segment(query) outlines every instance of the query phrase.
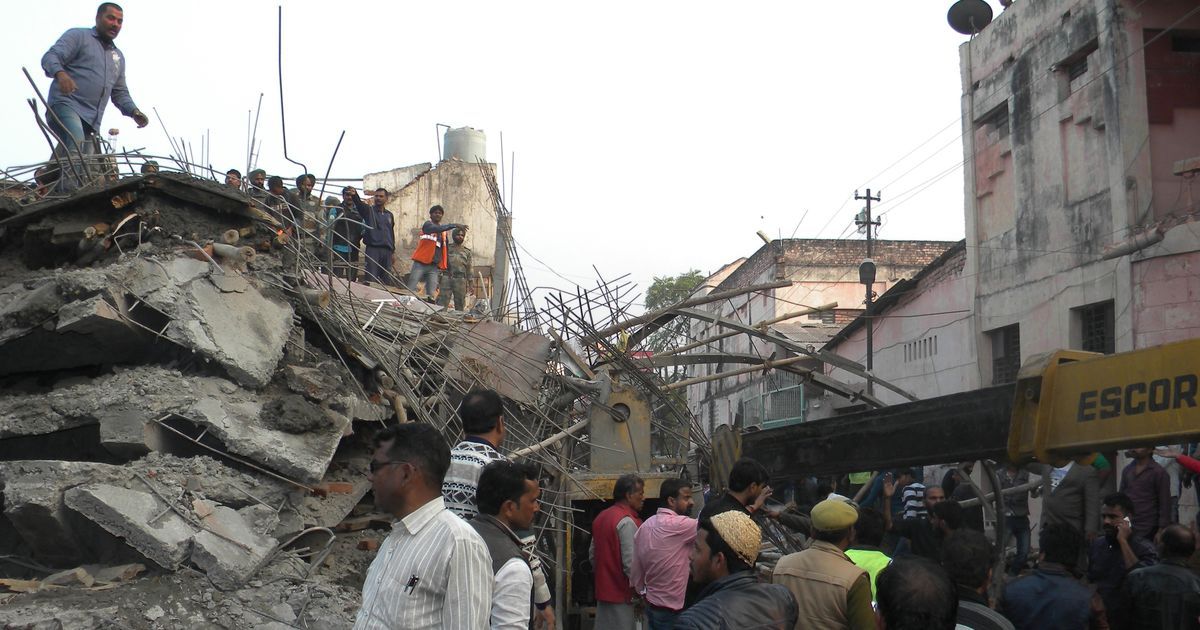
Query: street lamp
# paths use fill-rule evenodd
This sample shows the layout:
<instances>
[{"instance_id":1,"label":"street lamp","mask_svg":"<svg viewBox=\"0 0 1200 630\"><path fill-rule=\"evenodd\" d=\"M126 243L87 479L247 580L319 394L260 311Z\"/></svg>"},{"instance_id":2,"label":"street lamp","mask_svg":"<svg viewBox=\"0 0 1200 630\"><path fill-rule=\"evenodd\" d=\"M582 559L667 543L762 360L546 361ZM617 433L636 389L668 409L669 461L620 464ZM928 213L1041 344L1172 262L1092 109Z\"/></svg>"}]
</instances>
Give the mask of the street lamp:
<instances>
[{"instance_id":1,"label":"street lamp","mask_svg":"<svg viewBox=\"0 0 1200 630\"><path fill-rule=\"evenodd\" d=\"M871 318L873 299L873 287L876 277L876 265L872 258L865 258L859 267L859 273L860 283L865 284L865 307L864 316L866 324L866 343L867 347L866 362L866 370L868 375L867 384L867 393L873 396L873 322Z\"/></svg>"}]
</instances>

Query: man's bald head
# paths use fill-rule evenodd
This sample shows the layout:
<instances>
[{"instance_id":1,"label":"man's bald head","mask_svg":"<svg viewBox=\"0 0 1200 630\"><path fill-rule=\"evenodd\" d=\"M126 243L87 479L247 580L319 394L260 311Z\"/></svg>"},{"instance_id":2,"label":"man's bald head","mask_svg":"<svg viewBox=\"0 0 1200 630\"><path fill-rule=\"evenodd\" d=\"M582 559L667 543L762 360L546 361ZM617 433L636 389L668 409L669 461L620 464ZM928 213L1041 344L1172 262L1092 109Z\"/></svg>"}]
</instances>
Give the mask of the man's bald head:
<instances>
[{"instance_id":1,"label":"man's bald head","mask_svg":"<svg viewBox=\"0 0 1200 630\"><path fill-rule=\"evenodd\" d=\"M1163 529L1159 539L1160 555L1164 558L1190 558L1196 550L1196 539L1194 533L1188 528L1179 524L1172 524Z\"/></svg>"}]
</instances>

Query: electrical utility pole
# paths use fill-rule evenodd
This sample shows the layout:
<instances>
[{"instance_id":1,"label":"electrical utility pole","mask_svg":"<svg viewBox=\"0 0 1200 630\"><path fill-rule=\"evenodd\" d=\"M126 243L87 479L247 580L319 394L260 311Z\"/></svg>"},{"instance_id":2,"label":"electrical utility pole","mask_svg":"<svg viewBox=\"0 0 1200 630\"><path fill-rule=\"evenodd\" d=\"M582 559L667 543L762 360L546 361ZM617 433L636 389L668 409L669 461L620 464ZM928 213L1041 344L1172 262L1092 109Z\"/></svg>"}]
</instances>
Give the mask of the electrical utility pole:
<instances>
[{"instance_id":1,"label":"electrical utility pole","mask_svg":"<svg viewBox=\"0 0 1200 630\"><path fill-rule=\"evenodd\" d=\"M874 323L872 319L873 290L876 274L876 266L873 260L873 230L880 226L880 221L872 216L871 207L872 201L881 201L881 190L874 197L868 187L865 196L860 196L857 190L855 194L855 200L865 200L866 204L864 210L856 216L855 222L860 231L865 231L866 239L866 258L860 266L860 282L865 285L865 307L864 316L866 323L866 342L867 346L866 363L866 371L870 377L867 381L867 394L874 395L873 379L873 331Z\"/></svg>"}]
</instances>

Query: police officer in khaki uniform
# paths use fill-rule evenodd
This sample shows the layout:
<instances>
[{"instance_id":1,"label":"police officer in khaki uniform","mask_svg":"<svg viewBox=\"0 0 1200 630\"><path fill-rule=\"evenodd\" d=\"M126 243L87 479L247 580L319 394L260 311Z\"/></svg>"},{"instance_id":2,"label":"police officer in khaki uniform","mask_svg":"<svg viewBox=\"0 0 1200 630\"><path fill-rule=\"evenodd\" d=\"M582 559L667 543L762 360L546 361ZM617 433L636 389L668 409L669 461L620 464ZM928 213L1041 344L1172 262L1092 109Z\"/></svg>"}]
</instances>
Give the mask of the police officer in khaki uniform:
<instances>
[{"instance_id":1,"label":"police officer in khaki uniform","mask_svg":"<svg viewBox=\"0 0 1200 630\"><path fill-rule=\"evenodd\" d=\"M466 231L463 227L454 228L452 235L453 243L449 246L448 259L448 267L443 273L441 285L442 288L436 303L444 307L449 305L451 296L453 296L454 309L462 311L467 310L465 295L472 273L471 251L464 243Z\"/></svg>"}]
</instances>

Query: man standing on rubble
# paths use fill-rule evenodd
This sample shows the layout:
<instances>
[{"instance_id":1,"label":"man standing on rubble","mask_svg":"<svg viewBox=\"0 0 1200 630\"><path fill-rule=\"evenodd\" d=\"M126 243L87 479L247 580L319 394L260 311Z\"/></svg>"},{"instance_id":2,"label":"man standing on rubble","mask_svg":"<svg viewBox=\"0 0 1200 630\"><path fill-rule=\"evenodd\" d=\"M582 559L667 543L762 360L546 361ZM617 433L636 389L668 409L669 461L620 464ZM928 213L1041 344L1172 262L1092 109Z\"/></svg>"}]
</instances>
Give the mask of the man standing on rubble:
<instances>
[{"instance_id":1,"label":"man standing on rubble","mask_svg":"<svg viewBox=\"0 0 1200 630\"><path fill-rule=\"evenodd\" d=\"M316 219L320 214L320 201L313 192L315 185L315 176L308 174L298 176L295 181L296 187L288 192L288 201L302 212L299 217L303 223L304 229L315 236L317 230Z\"/></svg>"},{"instance_id":2,"label":"man standing on rubble","mask_svg":"<svg viewBox=\"0 0 1200 630\"><path fill-rule=\"evenodd\" d=\"M49 89L47 123L66 151L84 150L85 140L93 136L100 127L105 107L110 100L126 116L133 118L139 128L147 126L150 119L134 104L126 84L124 55L113 43L123 26L123 9L115 3L106 2L98 6L94 28L75 28L67 30L43 56L41 64L46 76L55 80Z\"/></svg>"},{"instance_id":3,"label":"man standing on rubble","mask_svg":"<svg viewBox=\"0 0 1200 630\"><path fill-rule=\"evenodd\" d=\"M495 390L473 390L462 399L458 412L466 436L451 451L451 463L442 486L442 493L448 510L467 520L472 519L479 511L477 495L482 470L491 463L508 460L499 450L507 433L503 400ZM554 629L555 615L550 592L542 566L536 552L536 537L529 527L516 531L533 575L533 600L539 612L535 625Z\"/></svg>"},{"instance_id":4,"label":"man standing on rubble","mask_svg":"<svg viewBox=\"0 0 1200 630\"><path fill-rule=\"evenodd\" d=\"M378 509L397 518L388 537L383 542L366 575L361 606L354 626L356 630L407 628L447 628L486 629L491 613L493 577L492 564L486 543L472 527L446 509L440 490L450 462L449 449L438 431L428 424L410 423L389 427L375 437L369 476Z\"/></svg>"},{"instance_id":5,"label":"man standing on rubble","mask_svg":"<svg viewBox=\"0 0 1200 630\"><path fill-rule=\"evenodd\" d=\"M663 481L660 491L660 508L637 531L634 542L635 552L632 566L631 581L635 591L640 594L646 606L645 614L649 630L670 630L684 605L689 572L689 556L697 531L697 520L689 517L694 504L691 484L681 479L668 479Z\"/></svg>"},{"instance_id":6,"label":"man standing on rubble","mask_svg":"<svg viewBox=\"0 0 1200 630\"><path fill-rule=\"evenodd\" d=\"M449 306L452 296L454 303L454 308L461 311L467 311L466 298L466 290L469 285L472 273L471 249L464 244L467 229L460 227L453 230L452 235L453 244L449 246L448 256L448 266L444 274L447 280L446 285L438 296L437 304L444 307Z\"/></svg>"},{"instance_id":7,"label":"man standing on rubble","mask_svg":"<svg viewBox=\"0 0 1200 630\"><path fill-rule=\"evenodd\" d=\"M530 529L539 510L539 472L536 466L496 460L484 467L479 477L478 512L469 522L486 543L491 557L494 574L494 581L490 630L528 630L530 621L533 577L517 531Z\"/></svg>"},{"instance_id":8,"label":"man standing on rubble","mask_svg":"<svg viewBox=\"0 0 1200 630\"><path fill-rule=\"evenodd\" d=\"M443 225L444 209L439 205L433 205L429 211L429 219L423 224L417 247L412 256L413 265L406 282L408 289L416 293L418 284L423 281L425 285L424 291L427 299L431 301L437 291L440 271L448 268L448 244L445 237L448 231L460 228L467 229L466 225L452 223Z\"/></svg>"},{"instance_id":9,"label":"man standing on rubble","mask_svg":"<svg viewBox=\"0 0 1200 630\"><path fill-rule=\"evenodd\" d=\"M393 257L395 247L394 216L385 208L390 195L385 188L377 188L373 194L373 205L368 207L363 217L365 228L360 236L365 248L366 265L365 272L366 280L391 285Z\"/></svg>"},{"instance_id":10,"label":"man standing on rubble","mask_svg":"<svg viewBox=\"0 0 1200 630\"><path fill-rule=\"evenodd\" d=\"M343 189L341 205L330 208L326 220L330 246L336 259L333 272L339 277L353 281L357 281L357 265L359 257L357 242L361 240L362 218L368 209L366 203L362 201L354 187L348 186Z\"/></svg>"},{"instance_id":11,"label":"man standing on rubble","mask_svg":"<svg viewBox=\"0 0 1200 630\"><path fill-rule=\"evenodd\" d=\"M242 186L242 179L240 171L236 169L229 169L225 175L225 183L226 185L236 189L241 190Z\"/></svg>"},{"instance_id":12,"label":"man standing on rubble","mask_svg":"<svg viewBox=\"0 0 1200 630\"><path fill-rule=\"evenodd\" d=\"M614 504L598 514L592 523L592 537L589 554L594 570L595 597L597 601L595 627L616 630L633 630L637 621L634 605L635 593L631 586L631 579L636 533L642 522L639 513L644 503L644 481L636 474L626 474L618 478L613 489Z\"/></svg>"},{"instance_id":13,"label":"man standing on rubble","mask_svg":"<svg viewBox=\"0 0 1200 630\"><path fill-rule=\"evenodd\" d=\"M252 199L265 200L267 192L265 188L267 178L265 170L261 169L253 169L247 176L248 185L246 190Z\"/></svg>"}]
</instances>

